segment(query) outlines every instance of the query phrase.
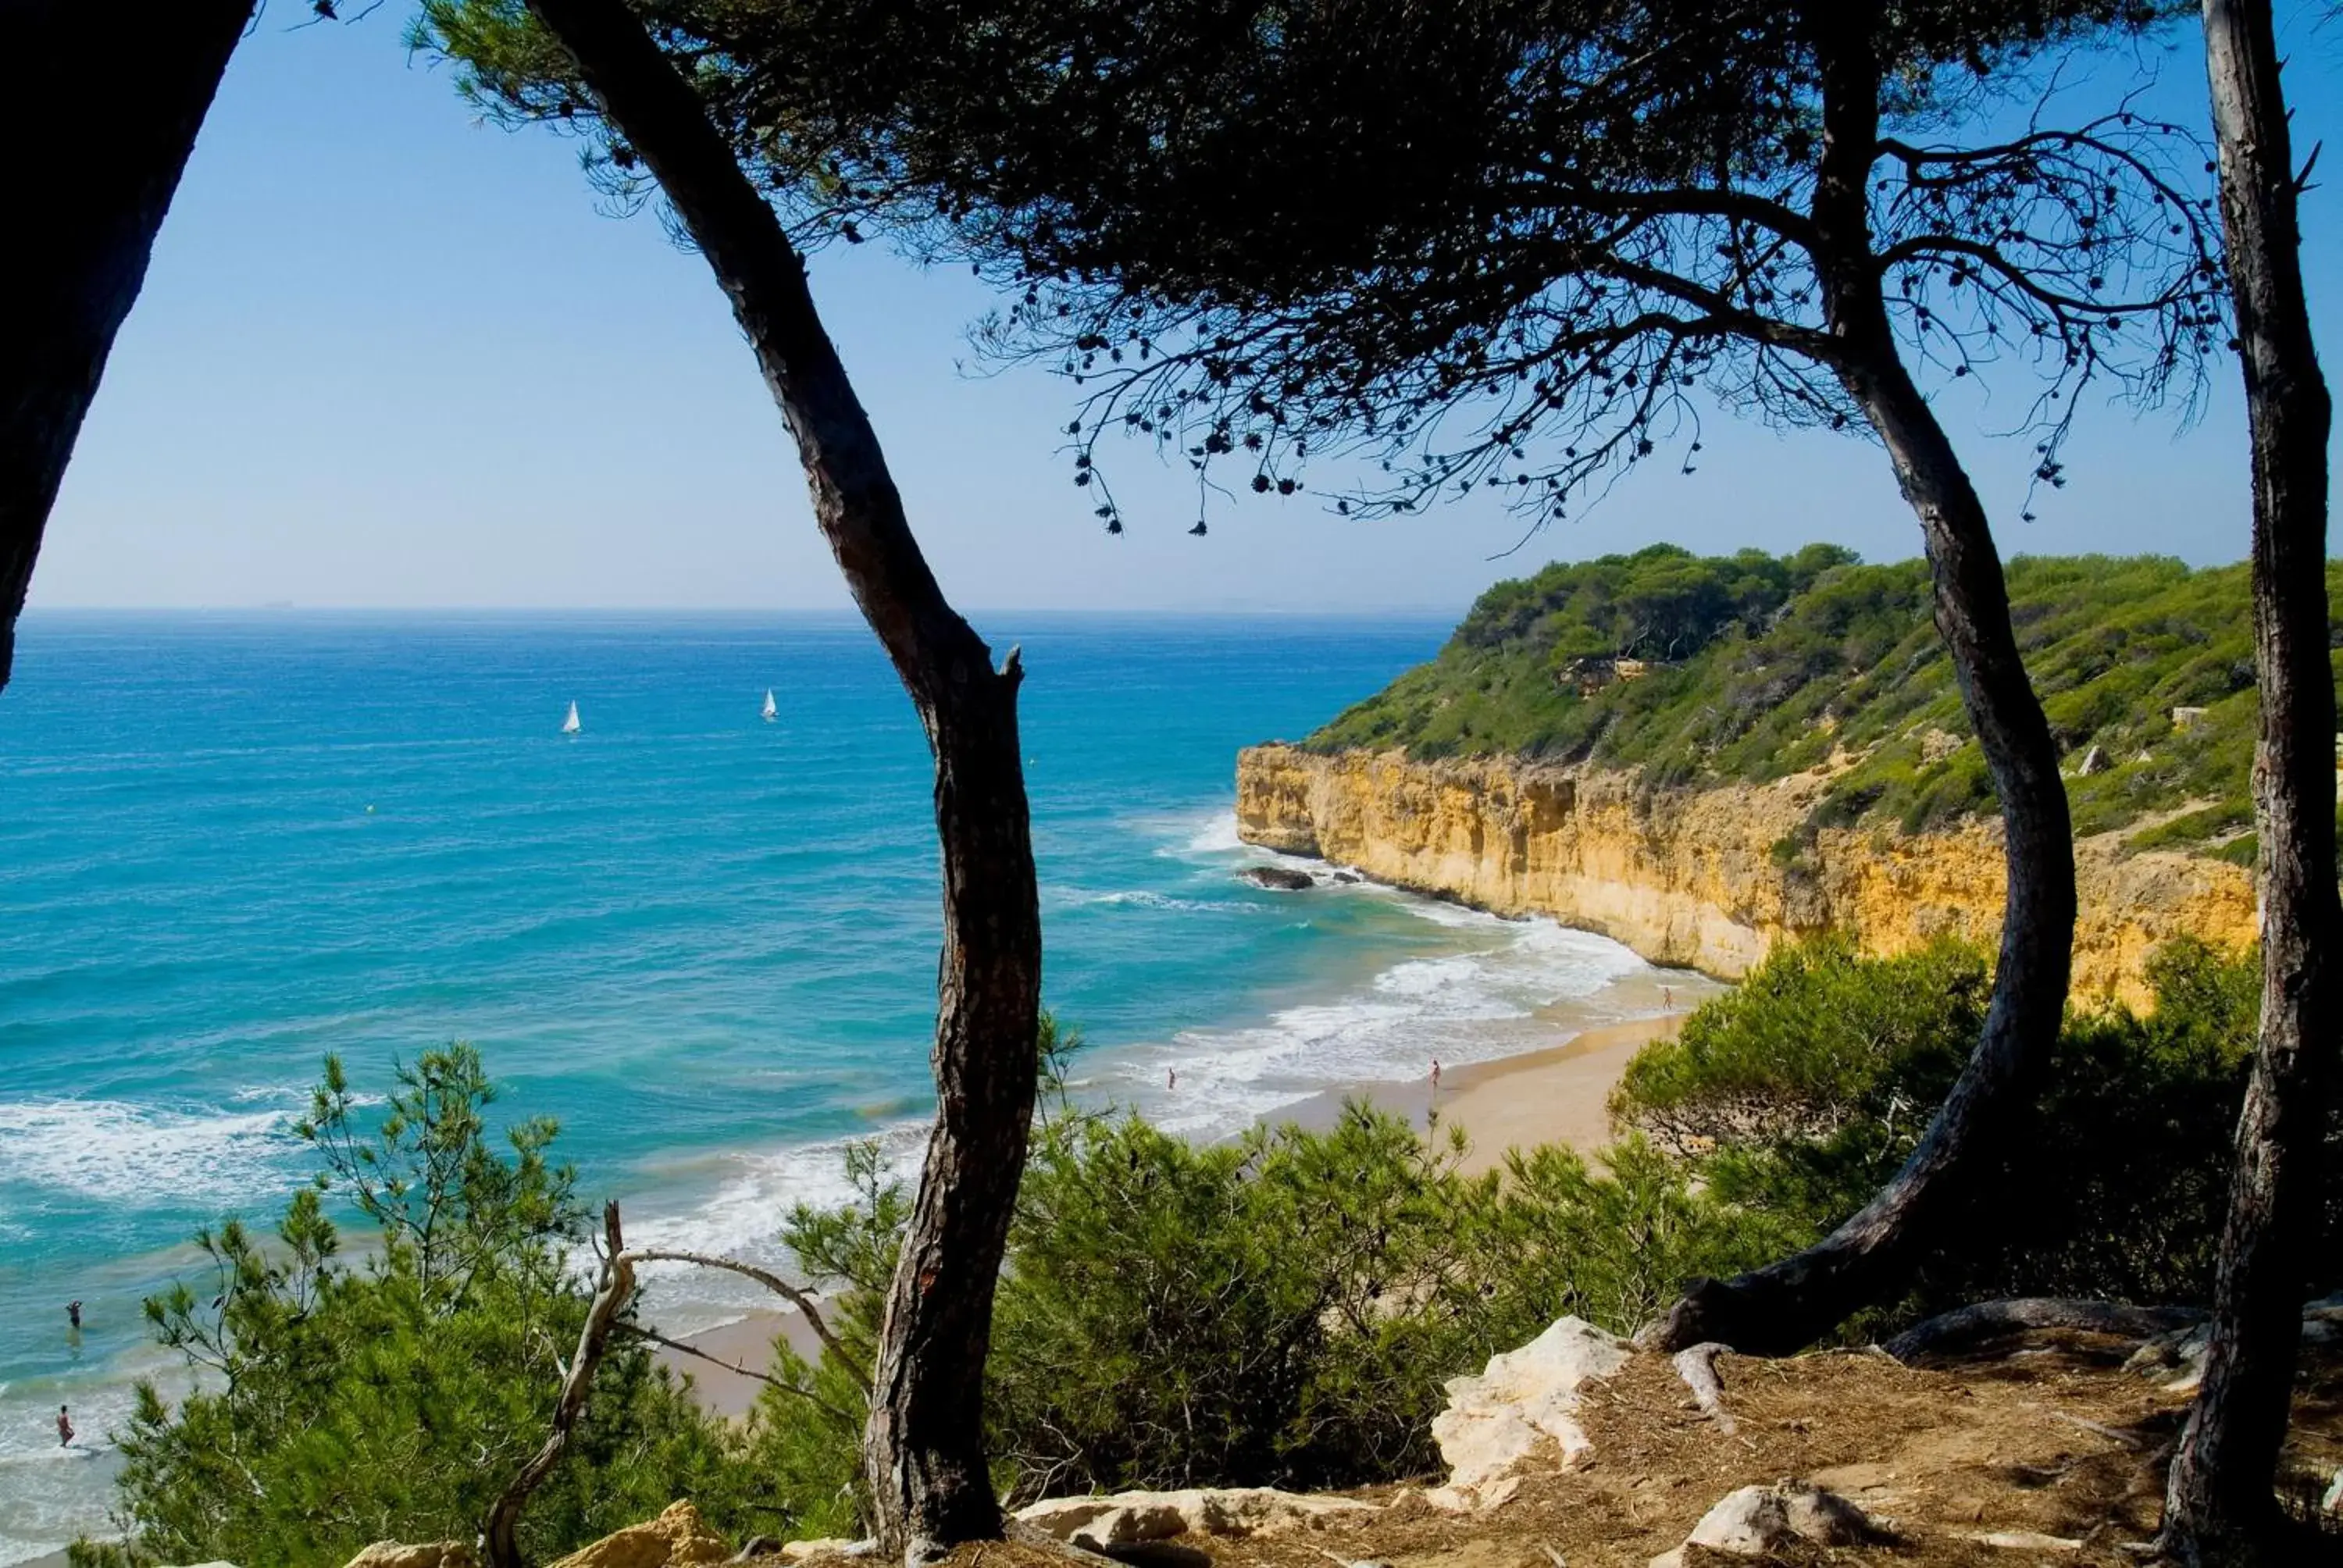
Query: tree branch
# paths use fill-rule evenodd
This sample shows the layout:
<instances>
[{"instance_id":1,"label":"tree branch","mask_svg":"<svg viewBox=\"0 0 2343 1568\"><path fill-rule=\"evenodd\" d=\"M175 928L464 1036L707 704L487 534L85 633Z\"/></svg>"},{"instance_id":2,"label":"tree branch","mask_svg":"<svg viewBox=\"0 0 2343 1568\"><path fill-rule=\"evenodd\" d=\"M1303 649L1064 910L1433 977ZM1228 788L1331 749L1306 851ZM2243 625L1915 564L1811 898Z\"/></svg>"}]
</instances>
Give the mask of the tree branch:
<instances>
[{"instance_id":1,"label":"tree branch","mask_svg":"<svg viewBox=\"0 0 2343 1568\"><path fill-rule=\"evenodd\" d=\"M618 1204L614 1201L605 1205L604 1223L607 1251L598 1287L580 1332L578 1342L558 1397L549 1434L534 1456L515 1474L491 1507L483 1533L488 1568L522 1568L516 1535L518 1519L528 1500L560 1459L587 1401L591 1383L614 1325L634 1290L633 1261L623 1249Z\"/></svg>"},{"instance_id":2,"label":"tree branch","mask_svg":"<svg viewBox=\"0 0 2343 1568\"><path fill-rule=\"evenodd\" d=\"M672 1261L726 1271L752 1280L782 1297L804 1316L824 1346L860 1376L862 1372L824 1320L812 1295L769 1271L739 1261L714 1255L678 1250L645 1249L629 1254L635 1262Z\"/></svg>"},{"instance_id":3,"label":"tree branch","mask_svg":"<svg viewBox=\"0 0 2343 1568\"><path fill-rule=\"evenodd\" d=\"M774 1376L726 1361L691 1344L664 1335L638 1324L620 1324L620 1332L676 1352L701 1360L733 1373L758 1381L803 1400L831 1417L850 1425L860 1420L828 1402L810 1391Z\"/></svg>"}]
</instances>

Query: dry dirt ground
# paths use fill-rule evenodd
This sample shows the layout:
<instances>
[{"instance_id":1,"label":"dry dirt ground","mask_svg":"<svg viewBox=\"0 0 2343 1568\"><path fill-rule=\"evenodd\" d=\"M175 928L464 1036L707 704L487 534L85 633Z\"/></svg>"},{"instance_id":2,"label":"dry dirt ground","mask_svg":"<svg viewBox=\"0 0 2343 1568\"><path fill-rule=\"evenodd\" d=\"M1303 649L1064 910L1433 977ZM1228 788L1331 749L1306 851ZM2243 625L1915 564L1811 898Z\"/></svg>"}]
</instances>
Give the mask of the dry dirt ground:
<instances>
[{"instance_id":1,"label":"dry dirt ground","mask_svg":"<svg viewBox=\"0 0 2343 1568\"><path fill-rule=\"evenodd\" d=\"M2122 1548L2154 1533L2168 1448L2185 1416L2187 1398L2118 1368L2127 1347L2072 1339L1996 1359L1926 1371L1903 1367L1875 1352L1823 1353L1785 1361L1718 1359L1735 1432L1727 1436L1696 1412L1664 1359L1643 1355L1584 1401L1581 1417L1594 1443L1590 1462L1566 1473L1534 1476L1499 1508L1463 1516L1436 1512L1414 1487L1379 1487L1355 1495L1389 1505L1382 1513L1242 1539L1186 1537L1149 1550L1146 1568L1318 1568L1365 1560L1403 1568L1638 1568L1680 1543L1709 1506L1737 1487L1798 1478L1836 1490L1896 1533L1890 1543L1835 1549L1804 1546L1767 1563L2014 1568L2137 1563ZM2343 1362L2308 1367L2285 1466L2312 1508L2343 1461ZM950 1568L1066 1568L1067 1559L1016 1543L995 1543L956 1552ZM1691 1548L1684 1568L1756 1562ZM2308 1549L2301 1562L2343 1561L2343 1553Z\"/></svg>"}]
</instances>

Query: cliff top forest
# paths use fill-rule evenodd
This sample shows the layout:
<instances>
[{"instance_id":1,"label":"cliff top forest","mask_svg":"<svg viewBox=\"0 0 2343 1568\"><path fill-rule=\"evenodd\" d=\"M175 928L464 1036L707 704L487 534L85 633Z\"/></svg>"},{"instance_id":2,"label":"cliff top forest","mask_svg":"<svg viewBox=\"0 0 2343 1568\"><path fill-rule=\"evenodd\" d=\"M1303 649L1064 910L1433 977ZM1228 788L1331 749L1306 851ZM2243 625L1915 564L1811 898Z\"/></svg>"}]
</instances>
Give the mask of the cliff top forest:
<instances>
[{"instance_id":1,"label":"cliff top forest","mask_svg":"<svg viewBox=\"0 0 2343 1568\"><path fill-rule=\"evenodd\" d=\"M1657 544L1500 583L1483 594L1437 657L1338 717L1305 741L1312 749L1402 748L1417 759L1507 755L1639 769L1660 788L1765 781L1819 766L1841 751L1856 760L1831 784L1810 825L1893 822L1916 832L1995 809L1996 799L1931 618L1927 565L1918 559L1874 566L1836 547L1815 544L1783 558L1755 550L1710 558ZM2247 567L2192 569L2173 558L2017 557L2007 570L2013 614L2027 665L2064 755L2078 835L2131 829L2136 848L2194 848L2251 866L2249 776L2256 717Z\"/></svg>"}]
</instances>

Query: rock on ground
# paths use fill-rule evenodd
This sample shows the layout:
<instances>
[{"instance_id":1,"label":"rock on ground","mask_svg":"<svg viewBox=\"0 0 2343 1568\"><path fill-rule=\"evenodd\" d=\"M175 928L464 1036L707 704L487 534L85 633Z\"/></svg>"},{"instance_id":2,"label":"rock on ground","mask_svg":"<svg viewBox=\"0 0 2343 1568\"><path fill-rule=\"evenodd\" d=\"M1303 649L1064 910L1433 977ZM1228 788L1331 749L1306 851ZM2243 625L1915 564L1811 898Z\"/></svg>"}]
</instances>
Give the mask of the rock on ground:
<instances>
[{"instance_id":1,"label":"rock on ground","mask_svg":"<svg viewBox=\"0 0 2343 1568\"><path fill-rule=\"evenodd\" d=\"M1839 1495L1801 1482L1785 1482L1770 1486L1745 1486L1725 1496L1702 1517L1682 1545L1652 1560L1651 1568L1682 1568L1687 1547L1698 1546L1720 1553L1755 1557L1775 1553L1800 1541L1824 1546L1849 1546L1884 1539L1886 1533L1857 1506Z\"/></svg>"},{"instance_id":2,"label":"rock on ground","mask_svg":"<svg viewBox=\"0 0 2343 1568\"><path fill-rule=\"evenodd\" d=\"M731 1549L705 1523L695 1506L686 1501L673 1503L655 1520L623 1529L558 1561L552 1568L703 1568L726 1562Z\"/></svg>"},{"instance_id":3,"label":"rock on ground","mask_svg":"<svg viewBox=\"0 0 2343 1568\"><path fill-rule=\"evenodd\" d=\"M477 1568L477 1559L471 1544L458 1540L411 1545L385 1540L368 1545L351 1560L347 1568Z\"/></svg>"},{"instance_id":4,"label":"rock on ground","mask_svg":"<svg viewBox=\"0 0 2343 1568\"><path fill-rule=\"evenodd\" d=\"M1266 1487L1125 1493L1104 1496L1049 1499L1020 1510L1016 1518L1053 1537L1092 1551L1109 1552L1188 1534L1244 1536L1292 1528L1333 1515L1374 1513L1375 1505L1349 1499L1300 1495Z\"/></svg>"},{"instance_id":5,"label":"rock on ground","mask_svg":"<svg viewBox=\"0 0 2343 1568\"><path fill-rule=\"evenodd\" d=\"M1453 1508L1487 1503L1481 1494L1549 1444L1558 1449L1563 1465L1574 1464L1590 1444L1575 1415L1581 1386L1615 1374L1634 1354L1629 1343L1574 1316L1565 1316L1527 1344L1492 1357L1480 1376L1463 1376L1447 1381L1448 1406L1433 1422L1432 1432L1451 1472L1447 1485L1427 1495L1435 1507Z\"/></svg>"}]
</instances>

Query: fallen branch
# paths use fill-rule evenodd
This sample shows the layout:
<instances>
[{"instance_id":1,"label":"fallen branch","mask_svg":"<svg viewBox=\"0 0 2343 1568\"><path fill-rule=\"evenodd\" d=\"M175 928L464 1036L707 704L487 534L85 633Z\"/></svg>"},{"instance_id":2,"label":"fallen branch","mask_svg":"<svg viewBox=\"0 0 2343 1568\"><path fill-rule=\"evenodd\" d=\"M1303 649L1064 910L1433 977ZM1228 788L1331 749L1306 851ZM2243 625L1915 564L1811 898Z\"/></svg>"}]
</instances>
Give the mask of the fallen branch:
<instances>
[{"instance_id":1,"label":"fallen branch","mask_svg":"<svg viewBox=\"0 0 2343 1568\"><path fill-rule=\"evenodd\" d=\"M537 1453L516 1473L489 1510L483 1542L488 1568L523 1568L516 1539L518 1519L528 1500L560 1458L585 1404L591 1382L613 1327L634 1289L633 1260L623 1249L618 1204L614 1201L606 1204L604 1213L606 1250L597 1291L580 1332L577 1351L564 1376L552 1419L552 1430Z\"/></svg>"},{"instance_id":2,"label":"fallen branch","mask_svg":"<svg viewBox=\"0 0 2343 1568\"><path fill-rule=\"evenodd\" d=\"M637 1262L674 1261L731 1271L755 1281L780 1296L803 1315L822 1344L860 1377L863 1370L825 1322L811 1294L790 1284L772 1272L732 1259L685 1251L652 1249L635 1251L631 1256Z\"/></svg>"},{"instance_id":3,"label":"fallen branch","mask_svg":"<svg viewBox=\"0 0 2343 1568\"><path fill-rule=\"evenodd\" d=\"M696 1358L741 1376L750 1378L803 1400L828 1415L852 1426L860 1419L845 1412L804 1388L777 1377L725 1360L688 1342L670 1338L637 1324L620 1324L619 1331L673 1352Z\"/></svg>"},{"instance_id":4,"label":"fallen branch","mask_svg":"<svg viewBox=\"0 0 2343 1568\"><path fill-rule=\"evenodd\" d=\"M1719 1342L1710 1341L1698 1343L1676 1353L1673 1359L1674 1368L1691 1391L1698 1406L1725 1435L1737 1433L1737 1423L1722 1404L1722 1384L1715 1365L1716 1355L1731 1348Z\"/></svg>"},{"instance_id":5,"label":"fallen branch","mask_svg":"<svg viewBox=\"0 0 2343 1568\"><path fill-rule=\"evenodd\" d=\"M2065 1329L2141 1340L2201 1322L2206 1314L2199 1309L2178 1306L2138 1306L2096 1301L2053 1298L2017 1298L1976 1303L1929 1319L1888 1340L1882 1349L1897 1361L1908 1364L1923 1355L1952 1353L1996 1339L2033 1331Z\"/></svg>"}]
</instances>

